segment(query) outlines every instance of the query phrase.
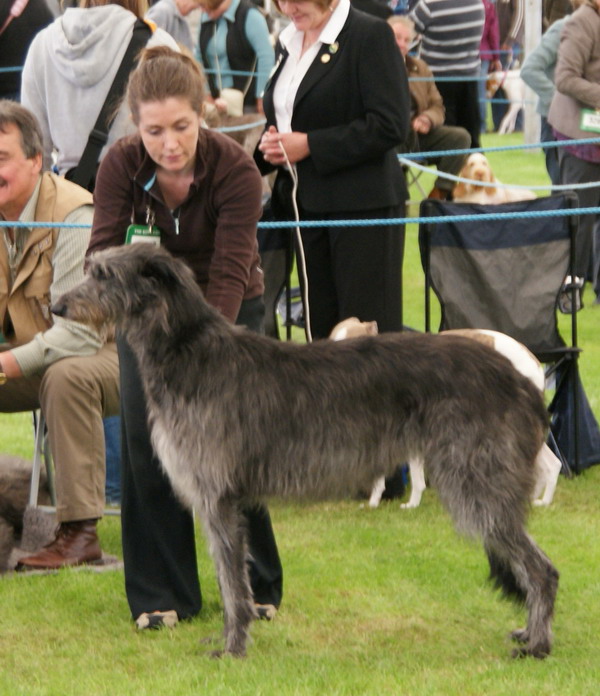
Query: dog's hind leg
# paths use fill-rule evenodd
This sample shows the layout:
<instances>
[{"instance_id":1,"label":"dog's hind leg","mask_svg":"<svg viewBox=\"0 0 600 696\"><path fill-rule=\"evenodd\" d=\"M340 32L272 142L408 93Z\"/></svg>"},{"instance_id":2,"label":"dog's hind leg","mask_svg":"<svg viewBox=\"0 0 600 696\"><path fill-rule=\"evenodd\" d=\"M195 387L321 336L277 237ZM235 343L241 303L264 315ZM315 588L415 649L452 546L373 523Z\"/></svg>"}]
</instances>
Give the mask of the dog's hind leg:
<instances>
[{"instance_id":1,"label":"dog's hind leg","mask_svg":"<svg viewBox=\"0 0 600 696\"><path fill-rule=\"evenodd\" d=\"M526 512L534 485L534 463L535 455L529 435L522 437L515 426L493 436L482 432L482 428L474 428L470 434L466 428L461 431L463 438L439 442L435 449L430 448L425 454L431 484L435 487L459 530L482 539L490 563L490 579L508 596L526 604L528 611L528 621L526 629L514 633L512 637L524 643L513 655L531 655L542 659L550 653L552 638L551 623L558 584L558 572L525 531ZM439 418L436 422L441 433L442 429Z\"/></svg>"},{"instance_id":2,"label":"dog's hind leg","mask_svg":"<svg viewBox=\"0 0 600 696\"><path fill-rule=\"evenodd\" d=\"M416 457L409 462L411 485L411 494L408 502L399 506L404 509L409 509L418 507L421 501L422 495L426 487L424 471L424 464L423 459L419 457Z\"/></svg>"},{"instance_id":3,"label":"dog's hind leg","mask_svg":"<svg viewBox=\"0 0 600 696\"><path fill-rule=\"evenodd\" d=\"M504 594L525 603L528 611L528 622L526 628L514 631L511 637L524 645L512 652L515 657L531 655L537 658L543 658L550 654L552 641L551 623L558 584L558 572L546 556L526 533L523 529L507 538L495 533L494 539L488 539L485 544L490 566L490 578Z\"/></svg>"},{"instance_id":4,"label":"dog's hind leg","mask_svg":"<svg viewBox=\"0 0 600 696\"><path fill-rule=\"evenodd\" d=\"M535 465L538 478L533 498L533 504L537 506L545 506L550 505L553 499L558 480L562 466L561 462L552 451L547 444L544 444L537 456Z\"/></svg>"},{"instance_id":5,"label":"dog's hind leg","mask_svg":"<svg viewBox=\"0 0 600 696\"><path fill-rule=\"evenodd\" d=\"M215 566L224 609L224 634L225 640L224 651L215 651L212 656L219 657L225 652L238 657L245 656L249 627L253 619L256 618L246 561L247 557L246 529L245 522L238 503L229 499L222 499L215 505L211 506L210 512L205 509L200 511L210 550Z\"/></svg>"}]
</instances>

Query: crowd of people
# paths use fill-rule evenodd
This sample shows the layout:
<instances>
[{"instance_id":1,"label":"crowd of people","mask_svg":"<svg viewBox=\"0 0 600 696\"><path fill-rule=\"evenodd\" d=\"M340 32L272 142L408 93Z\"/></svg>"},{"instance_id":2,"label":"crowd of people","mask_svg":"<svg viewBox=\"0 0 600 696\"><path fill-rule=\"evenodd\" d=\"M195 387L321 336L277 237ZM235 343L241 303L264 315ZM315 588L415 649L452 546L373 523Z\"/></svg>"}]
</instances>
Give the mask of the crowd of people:
<instances>
[{"instance_id":1,"label":"crowd of people","mask_svg":"<svg viewBox=\"0 0 600 696\"><path fill-rule=\"evenodd\" d=\"M256 226L263 213L265 182L269 181L270 213L275 220L323 220L319 227L303 227L295 241L308 338L326 339L337 322L352 316L377 323L380 331L402 331L402 271L405 205L409 194L397 153L433 151L439 175L430 197L452 200L453 183L445 175L459 173L465 157L452 151L478 148L488 118L480 87L489 69L508 68L517 55L522 59L524 0L413 0L406 2L335 0L276 0L277 32L264 9L248 0L160 0L148 9L145 0L80 0L59 5L45 0L10 0L0 12L0 67L16 69L2 75L0 97L0 216L14 225L0 227L0 369L7 381L0 388L0 412L43 409L56 473L58 530L50 544L20 561L20 569L54 569L102 560L97 525L105 506L106 449L103 419L120 413L122 530L126 591L131 613L139 628L166 626L199 613L202 604L191 514L177 502L150 443L144 396L133 352L121 336L101 336L80 324L51 317L51 303L83 278L86 254L143 239L163 246L190 265L208 301L232 322L263 333L265 276L260 266ZM597 70L600 0L571 0L576 10L548 0L545 10L551 24L537 50L525 59L522 76L539 93L545 140L590 138L580 116L600 107ZM267 508L244 509L248 532L248 567L258 616L272 618L282 599L283 573ZM547 154L548 171L554 184L600 180L599 146L568 146ZM223 114L255 114L266 120L253 158L229 137L205 126L207 103ZM600 237L592 215L584 217L576 271L600 293ZM580 194L585 205L598 205L600 186ZM367 224L374 219L391 219L390 225ZM359 225L339 226L338 220L361 221ZM31 222L48 222L46 227L27 227Z\"/></svg>"}]
</instances>

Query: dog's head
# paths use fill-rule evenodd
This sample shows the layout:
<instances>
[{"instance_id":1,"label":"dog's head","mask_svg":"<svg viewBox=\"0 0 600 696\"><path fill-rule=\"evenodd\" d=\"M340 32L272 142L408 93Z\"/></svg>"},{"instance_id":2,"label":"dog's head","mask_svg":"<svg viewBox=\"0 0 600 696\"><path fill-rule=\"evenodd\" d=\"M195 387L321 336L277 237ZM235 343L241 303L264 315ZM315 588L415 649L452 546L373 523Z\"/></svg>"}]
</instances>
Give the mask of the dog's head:
<instances>
[{"instance_id":1,"label":"dog's head","mask_svg":"<svg viewBox=\"0 0 600 696\"><path fill-rule=\"evenodd\" d=\"M330 339L337 341L355 337L373 335L377 335L378 329L377 322L373 321L369 322L361 322L357 317L352 317L342 321L336 325L330 334Z\"/></svg>"},{"instance_id":2,"label":"dog's head","mask_svg":"<svg viewBox=\"0 0 600 696\"><path fill-rule=\"evenodd\" d=\"M486 96L489 100L494 96L502 84L505 78L505 73L499 70L489 73L486 80Z\"/></svg>"},{"instance_id":3,"label":"dog's head","mask_svg":"<svg viewBox=\"0 0 600 696\"><path fill-rule=\"evenodd\" d=\"M164 249L153 244L140 242L130 245L116 247L96 253L90 257L85 279L77 286L62 296L52 308L53 314L91 326L101 333L114 324L119 328L128 327L133 321L152 316L155 320L163 316L162 322L167 329L168 313L174 306L174 296L178 302L191 302L195 305L205 305L199 288L189 267L182 261L175 258Z\"/></svg>"},{"instance_id":4,"label":"dog's head","mask_svg":"<svg viewBox=\"0 0 600 696\"><path fill-rule=\"evenodd\" d=\"M470 193L478 189L484 188L486 193L493 194L496 192L496 187L492 186L483 187L474 182L495 183L497 181L493 173L489 162L485 155L481 153L473 153L469 155L459 173L459 178L469 179L469 182L458 182L454 190L453 196L455 200L466 197Z\"/></svg>"}]
</instances>

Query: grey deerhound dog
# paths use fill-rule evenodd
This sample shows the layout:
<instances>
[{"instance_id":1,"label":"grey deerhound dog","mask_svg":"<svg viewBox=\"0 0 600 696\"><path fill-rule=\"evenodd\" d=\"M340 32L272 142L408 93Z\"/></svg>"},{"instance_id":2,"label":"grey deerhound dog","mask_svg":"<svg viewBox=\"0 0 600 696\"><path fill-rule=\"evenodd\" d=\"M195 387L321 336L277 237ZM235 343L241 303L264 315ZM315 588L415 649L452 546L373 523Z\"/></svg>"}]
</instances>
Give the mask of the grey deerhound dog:
<instances>
[{"instance_id":1,"label":"grey deerhound dog","mask_svg":"<svg viewBox=\"0 0 600 696\"><path fill-rule=\"evenodd\" d=\"M334 342L326 340L306 345L280 342L234 327L206 303L190 269L163 249L141 243L100 252L92 257L86 279L57 302L55 314L99 328L115 324L137 355L147 400L153 445L172 484L183 503L196 511L203 524L216 567L224 608L224 652L244 656L249 628L255 614L246 567L246 539L240 508L270 496L313 500L345 496L369 489L378 477L390 475L400 463L421 456L431 482L461 532L481 538L489 560L492 581L508 595L524 602L528 610L527 627L511 634L522 645L512 654L545 657L551 650L551 623L559 573L525 531L525 520L534 483L534 461L546 435L547 415L540 393L497 352L472 340L445 335L391 334Z\"/></svg>"}]
</instances>

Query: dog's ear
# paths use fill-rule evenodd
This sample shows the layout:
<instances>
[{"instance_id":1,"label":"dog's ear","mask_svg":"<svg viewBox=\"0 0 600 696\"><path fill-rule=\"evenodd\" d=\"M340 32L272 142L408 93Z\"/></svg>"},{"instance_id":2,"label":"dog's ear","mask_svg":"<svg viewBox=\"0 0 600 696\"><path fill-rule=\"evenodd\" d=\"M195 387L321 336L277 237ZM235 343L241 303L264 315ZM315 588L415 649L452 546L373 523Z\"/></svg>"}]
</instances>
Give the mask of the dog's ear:
<instances>
[{"instance_id":1,"label":"dog's ear","mask_svg":"<svg viewBox=\"0 0 600 696\"><path fill-rule=\"evenodd\" d=\"M142 277L155 280L161 286L167 288L173 287L179 283L179 275L177 272L177 266L172 257L162 253L148 257L143 264L140 271Z\"/></svg>"},{"instance_id":2,"label":"dog's ear","mask_svg":"<svg viewBox=\"0 0 600 696\"><path fill-rule=\"evenodd\" d=\"M458 181L453 190L453 199L456 200L463 197L468 193L467 189L467 185L463 182ZM461 170L460 177L466 178Z\"/></svg>"},{"instance_id":3,"label":"dog's ear","mask_svg":"<svg viewBox=\"0 0 600 696\"><path fill-rule=\"evenodd\" d=\"M490 166L489 172L490 176L489 179L489 183L494 184L495 184L499 183L492 170ZM494 195L498 192L498 188L495 186L491 187L490 185L490 187L486 187L487 191L490 195Z\"/></svg>"}]
</instances>

